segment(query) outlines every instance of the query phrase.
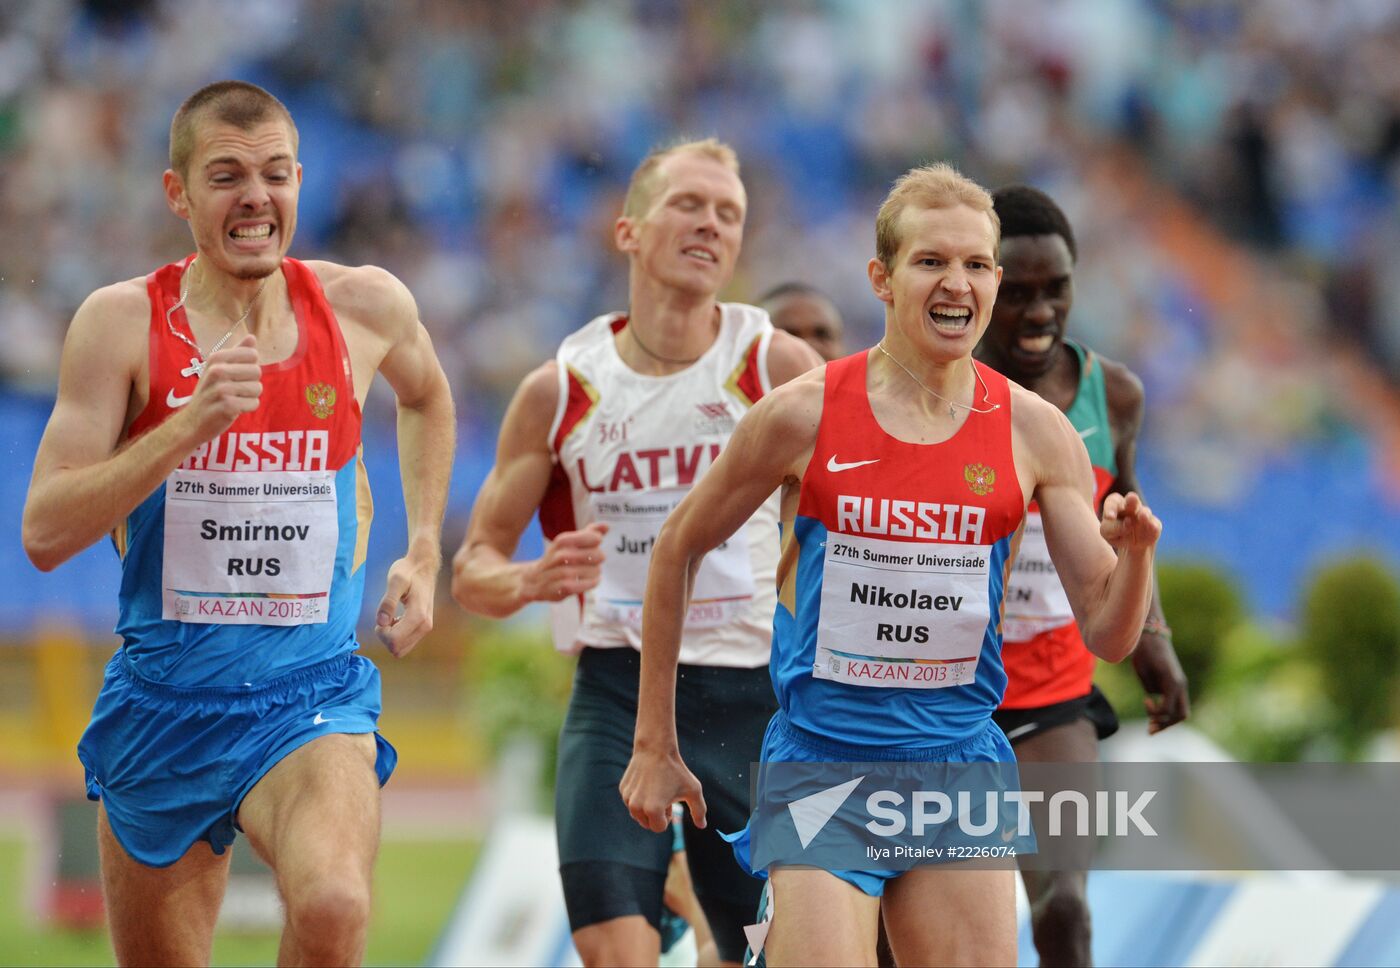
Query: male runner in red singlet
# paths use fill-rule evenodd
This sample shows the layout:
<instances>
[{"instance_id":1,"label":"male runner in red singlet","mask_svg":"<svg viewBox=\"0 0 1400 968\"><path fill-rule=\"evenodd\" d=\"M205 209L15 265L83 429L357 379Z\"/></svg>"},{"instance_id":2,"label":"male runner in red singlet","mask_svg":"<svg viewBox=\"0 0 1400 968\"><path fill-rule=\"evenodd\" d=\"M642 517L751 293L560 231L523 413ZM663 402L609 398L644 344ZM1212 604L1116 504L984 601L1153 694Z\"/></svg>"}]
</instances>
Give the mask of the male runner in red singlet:
<instances>
[{"instance_id":1,"label":"male runner in red singlet","mask_svg":"<svg viewBox=\"0 0 1400 968\"><path fill-rule=\"evenodd\" d=\"M999 281L997 224L989 194L944 164L912 170L896 183L876 219L876 254L867 271L885 310L885 335L879 347L834 362L772 393L743 420L730 447L668 520L654 550L646 594L642 681L634 755L620 788L634 818L651 830L663 830L678 799L703 821L706 801L675 740L675 670L690 575L777 487L783 488L784 545L770 665L780 705L764 739L765 762L1009 762L1014 754L991 718L1005 687L999 635L1002 584L1030 499L1040 506L1052 554L1092 651L1114 662L1128 656L1145 621L1160 524L1136 495L1108 497L1100 525L1092 507L1092 473L1077 434L1059 410L972 359L973 348L988 324ZM775 963L873 964L881 894L893 953L902 964L1009 964L1015 961L1014 871L939 865L898 872L777 867L771 871L774 915L766 949ZM747 831L736 838L736 854L745 857Z\"/></svg>"},{"instance_id":2,"label":"male runner in red singlet","mask_svg":"<svg viewBox=\"0 0 1400 968\"><path fill-rule=\"evenodd\" d=\"M766 313L752 306L718 302L717 294L732 276L742 239L747 201L733 150L713 139L681 144L649 154L633 175L614 239L630 263L628 312L599 316L564 340L555 358L525 377L503 420L495 467L478 495L464 541L454 560L453 595L468 610L502 618L532 601L554 602L556 646L580 656L561 742L555 795L560 871L575 946L587 965L656 964L663 890L673 845L670 832L650 834L632 822L615 792L629 759L635 722L643 589L656 533L676 502L706 475L745 411L779 385L820 363L808 346L772 328ZM741 826L748 811L748 772L775 704L766 671L778 549L776 494L698 572L684 626L680 689L681 743L715 792L716 813ZM694 888L722 960L739 962L759 892L716 833L687 823L683 835ZM537 510L549 544L538 561L511 561L521 534Z\"/></svg>"},{"instance_id":3,"label":"male runner in red singlet","mask_svg":"<svg viewBox=\"0 0 1400 968\"><path fill-rule=\"evenodd\" d=\"M396 753L376 732L380 701L378 671L355 651L371 505L360 454L360 408L375 373L382 373L397 396L400 461L409 520L409 549L391 568L376 628L393 655L404 655L430 630L455 426L449 389L411 295L385 271L286 258L296 225L301 170L295 125L283 104L255 85L229 80L201 88L174 115L164 182L168 207L191 226L197 252L152 274L99 289L78 309L64 348L57 401L37 456L24 518L24 547L37 566L48 571L110 532L122 561L118 649L79 747L91 798L100 799L99 842L104 890L117 960L124 965L206 964L228 873L228 848L239 828L274 870L287 917L278 960L284 964L357 964L364 954L379 829L380 787L394 767Z\"/></svg>"},{"instance_id":4,"label":"male runner in red singlet","mask_svg":"<svg viewBox=\"0 0 1400 968\"><path fill-rule=\"evenodd\" d=\"M1095 500L1138 490L1133 462L1143 411L1143 386L1129 369L1071 341L1064 335L1073 299L1073 269L1077 254L1074 234L1063 212L1050 197L1033 187L1018 185L998 189L992 196L1001 225L1003 277L987 333L978 345L976 357L1063 410L1086 446L1095 475ZM1032 509L1006 594L1003 655L1008 679L1005 697L994 718L1006 733L1020 762L1094 762L1098 756L1098 741L1117 731L1117 716L1092 681L1096 660L1084 645L1063 588L1048 555L1038 512ZM1085 856L1080 869L1022 870L1031 904L1033 935L1043 966L1091 964L1090 919L1085 890L1089 857ZM1132 660L1145 691L1151 733L1180 722L1188 713L1187 686L1155 594Z\"/></svg>"}]
</instances>

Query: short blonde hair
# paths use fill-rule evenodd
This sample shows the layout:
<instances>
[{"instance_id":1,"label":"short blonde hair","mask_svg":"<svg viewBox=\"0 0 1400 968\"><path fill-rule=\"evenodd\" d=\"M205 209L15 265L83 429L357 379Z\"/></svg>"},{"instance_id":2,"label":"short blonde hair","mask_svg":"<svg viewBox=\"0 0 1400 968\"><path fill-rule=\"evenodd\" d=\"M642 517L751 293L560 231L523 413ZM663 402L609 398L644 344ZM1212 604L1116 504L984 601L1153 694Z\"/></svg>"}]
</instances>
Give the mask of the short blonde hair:
<instances>
[{"instance_id":1,"label":"short blonde hair","mask_svg":"<svg viewBox=\"0 0 1400 968\"><path fill-rule=\"evenodd\" d=\"M685 139L654 149L637 166L629 183L622 214L630 218L639 218L645 215L654 201L660 182L659 166L669 158L679 154L692 152L720 163L739 176L740 168L739 158L731 146L713 137L698 140Z\"/></svg>"},{"instance_id":2,"label":"short blonde hair","mask_svg":"<svg viewBox=\"0 0 1400 968\"><path fill-rule=\"evenodd\" d=\"M893 271L893 263L900 246L899 219L905 209L912 204L928 208L938 208L965 205L988 216L993 230L993 257L999 257L1000 221L995 210L992 196L987 190L946 163L936 163L911 169L897 180L882 204L876 217L876 254L887 269Z\"/></svg>"}]
</instances>

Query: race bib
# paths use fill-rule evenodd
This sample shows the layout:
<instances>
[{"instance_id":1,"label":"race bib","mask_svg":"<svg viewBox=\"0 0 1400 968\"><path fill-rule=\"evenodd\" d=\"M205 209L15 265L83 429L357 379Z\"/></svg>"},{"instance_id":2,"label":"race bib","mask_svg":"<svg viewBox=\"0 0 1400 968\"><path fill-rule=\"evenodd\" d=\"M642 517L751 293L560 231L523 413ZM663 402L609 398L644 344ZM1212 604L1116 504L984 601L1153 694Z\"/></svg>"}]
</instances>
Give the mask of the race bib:
<instances>
[{"instance_id":1,"label":"race bib","mask_svg":"<svg viewBox=\"0 0 1400 968\"><path fill-rule=\"evenodd\" d=\"M813 675L817 678L875 687L942 688L972 682L990 617L989 576L990 549L980 546L898 541L829 533L826 542L820 613Z\"/></svg>"},{"instance_id":2,"label":"race bib","mask_svg":"<svg viewBox=\"0 0 1400 968\"><path fill-rule=\"evenodd\" d=\"M229 472L177 469L166 481L162 618L193 624L253 624L287 626L326 623L339 532L333 471L273 472Z\"/></svg>"},{"instance_id":3,"label":"race bib","mask_svg":"<svg viewBox=\"0 0 1400 968\"><path fill-rule=\"evenodd\" d=\"M1015 642L1027 641L1046 631L1063 626L1075 620L1068 598L1050 556L1044 533L1043 522L1039 512L1032 510L1027 513L1020 549L1012 568L1006 592L1003 631L1005 640Z\"/></svg>"},{"instance_id":4,"label":"race bib","mask_svg":"<svg viewBox=\"0 0 1400 968\"><path fill-rule=\"evenodd\" d=\"M641 629L643 597L651 551L666 517L685 496L687 488L669 488L626 495L594 494L590 499L595 520L608 523L610 528L603 544L605 555L600 582L594 592L595 609L601 617L637 629ZM698 572L685 622L685 629L713 628L732 622L747 610L755 591L746 528L742 529L705 557Z\"/></svg>"}]
</instances>

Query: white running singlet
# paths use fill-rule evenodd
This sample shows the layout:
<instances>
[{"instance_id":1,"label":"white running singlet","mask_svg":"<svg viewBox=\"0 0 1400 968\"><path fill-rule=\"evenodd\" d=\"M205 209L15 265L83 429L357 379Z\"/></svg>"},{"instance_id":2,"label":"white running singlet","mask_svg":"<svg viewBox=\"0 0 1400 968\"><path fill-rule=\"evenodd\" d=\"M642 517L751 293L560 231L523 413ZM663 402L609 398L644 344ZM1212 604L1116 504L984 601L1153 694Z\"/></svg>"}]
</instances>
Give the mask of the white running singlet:
<instances>
[{"instance_id":1,"label":"white running singlet","mask_svg":"<svg viewBox=\"0 0 1400 968\"><path fill-rule=\"evenodd\" d=\"M567 484L546 497L546 504L568 502L550 517L570 525L545 531L578 529L596 521L608 523L601 583L587 595L554 605L556 646L564 651L628 646L640 650L642 601L651 549L666 517L713 462L745 412L771 388L767 370L767 353L773 330L766 312L744 304L722 304L720 330L713 345L686 370L666 376L643 375L629 368L617 353L615 337L628 323L624 314L600 316L564 340L558 352L559 401L550 431L550 447ZM685 623L679 660L686 664L754 668L768 663L775 598L774 576L779 555L776 492L738 533L706 556L699 572Z\"/></svg>"}]
</instances>

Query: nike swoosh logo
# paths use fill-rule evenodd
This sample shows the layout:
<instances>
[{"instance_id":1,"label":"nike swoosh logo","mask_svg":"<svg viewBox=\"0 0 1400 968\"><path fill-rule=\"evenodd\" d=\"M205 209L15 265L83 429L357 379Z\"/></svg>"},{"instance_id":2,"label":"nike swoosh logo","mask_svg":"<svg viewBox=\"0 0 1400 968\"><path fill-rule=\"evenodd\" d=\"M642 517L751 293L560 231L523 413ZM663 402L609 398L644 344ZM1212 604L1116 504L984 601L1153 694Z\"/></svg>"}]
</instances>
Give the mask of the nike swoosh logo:
<instances>
[{"instance_id":1,"label":"nike swoosh logo","mask_svg":"<svg viewBox=\"0 0 1400 968\"><path fill-rule=\"evenodd\" d=\"M323 713L319 711L313 719L313 725L320 725L328 722L337 721L333 719L328 719L324 717Z\"/></svg>"},{"instance_id":2,"label":"nike swoosh logo","mask_svg":"<svg viewBox=\"0 0 1400 968\"><path fill-rule=\"evenodd\" d=\"M878 462L880 459L876 459L857 461L846 463L839 462L833 454L830 458L826 466L827 471L834 473L844 471Z\"/></svg>"},{"instance_id":3,"label":"nike swoosh logo","mask_svg":"<svg viewBox=\"0 0 1400 968\"><path fill-rule=\"evenodd\" d=\"M1086 439L1098 432L1099 428L1096 426L1092 426L1079 432L1080 439Z\"/></svg>"},{"instance_id":4,"label":"nike swoosh logo","mask_svg":"<svg viewBox=\"0 0 1400 968\"><path fill-rule=\"evenodd\" d=\"M188 403L192 398L193 394L185 396L177 396L172 388L168 392L166 400L166 405L172 409L178 408Z\"/></svg>"}]
</instances>

